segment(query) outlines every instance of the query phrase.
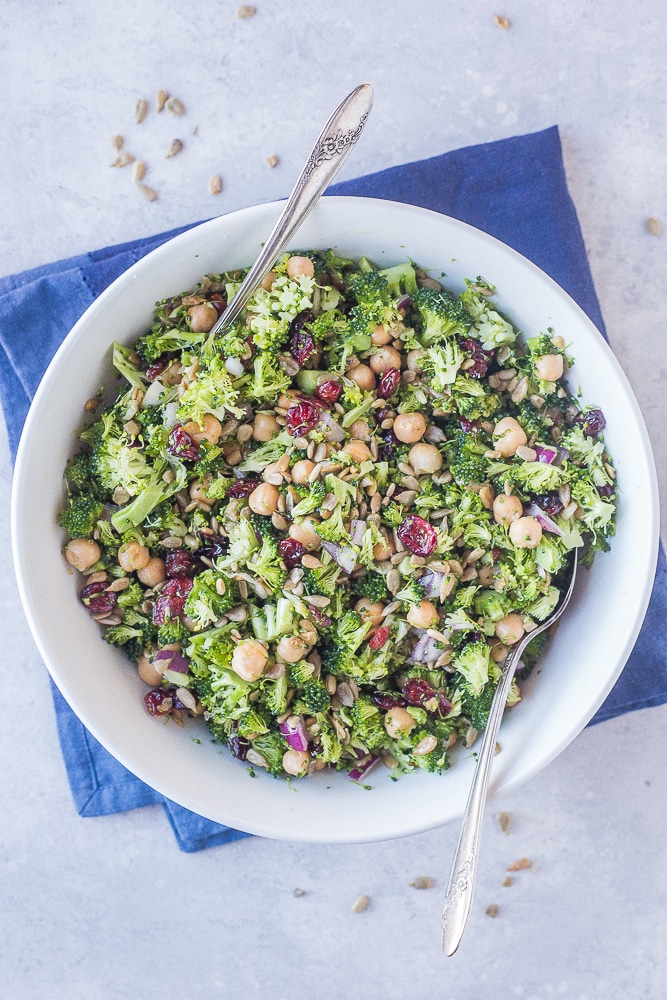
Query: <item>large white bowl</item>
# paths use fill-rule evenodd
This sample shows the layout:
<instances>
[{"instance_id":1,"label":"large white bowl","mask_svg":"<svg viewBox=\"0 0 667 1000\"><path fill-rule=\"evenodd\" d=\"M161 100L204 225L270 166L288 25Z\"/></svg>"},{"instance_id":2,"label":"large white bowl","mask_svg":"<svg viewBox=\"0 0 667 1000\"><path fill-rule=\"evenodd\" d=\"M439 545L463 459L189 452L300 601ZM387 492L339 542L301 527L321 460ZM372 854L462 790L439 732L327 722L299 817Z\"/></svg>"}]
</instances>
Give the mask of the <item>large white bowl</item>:
<instances>
[{"instance_id":1,"label":"large white bowl","mask_svg":"<svg viewBox=\"0 0 667 1000\"><path fill-rule=\"evenodd\" d=\"M15 565L24 608L38 648L59 689L87 728L119 761L155 789L184 806L221 823L267 837L316 842L356 842L387 839L426 830L462 816L475 761L464 750L446 775L413 774L393 783L383 768L369 776L372 792L363 791L343 774L325 773L290 784L262 773L250 781L246 767L211 743L199 722L165 726L146 714L141 698L146 689L122 652L103 643L97 625L76 598L80 580L68 571L61 554L62 534L55 519L63 497L62 472L83 417L82 404L102 384L111 385L110 346L114 338L128 343L147 329L155 301L193 286L201 275L252 263L282 207L275 203L246 209L204 224L173 239L131 267L92 304L63 343L39 387L25 427L16 463L12 516ZM643 420L627 380L600 333L567 294L534 265L492 237L448 217L399 203L333 196L322 200L297 236L294 247L335 248L350 256L366 255L385 266L411 258L460 290L465 277L483 276L497 286L497 303L527 336L551 327L571 345L577 364L570 377L572 387L581 386L584 400L602 407L607 419L605 438L616 463L621 489L617 533L609 553L599 555L591 572L582 571L570 609L518 705L506 717L501 732L502 752L494 763L493 788L510 789L529 779L558 755L591 719L621 672L641 626L651 590L658 543L657 491L654 466Z\"/></svg>"}]
</instances>

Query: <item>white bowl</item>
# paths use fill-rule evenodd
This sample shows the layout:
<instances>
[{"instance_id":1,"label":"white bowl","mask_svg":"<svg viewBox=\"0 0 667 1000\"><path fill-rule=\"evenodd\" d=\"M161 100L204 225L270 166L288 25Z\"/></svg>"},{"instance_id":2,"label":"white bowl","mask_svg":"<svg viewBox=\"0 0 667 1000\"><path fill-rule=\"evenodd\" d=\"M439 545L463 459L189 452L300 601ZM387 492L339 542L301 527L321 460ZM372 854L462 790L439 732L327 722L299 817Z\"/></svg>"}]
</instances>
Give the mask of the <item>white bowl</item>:
<instances>
[{"instance_id":1,"label":"white bowl","mask_svg":"<svg viewBox=\"0 0 667 1000\"><path fill-rule=\"evenodd\" d=\"M155 789L189 809L231 827L272 838L316 842L357 842L387 839L423 831L462 816L475 761L463 750L450 771L440 777L419 772L394 783L382 767L369 776L372 792L357 787L345 774L323 773L289 784L262 773L250 781L246 767L211 743L201 722L165 726L146 714L141 700L146 689L122 651L103 643L98 626L76 598L80 581L68 571L61 554L62 534L55 519L63 496L63 467L76 445L75 432L82 424L82 403L103 384L111 385L110 346L114 338L129 343L148 328L155 301L193 286L202 275L252 263L283 205L275 203L242 210L204 224L171 240L131 267L94 302L72 330L48 368L28 416L16 463L12 515L15 566L24 608L38 648L59 689L87 728L120 762ZM503 750L494 763L493 788L516 788L555 758L591 719L619 676L640 629L651 591L658 544L658 509L655 471L645 426L628 382L602 336L572 299L537 267L495 239L463 223L423 209L372 199L332 197L322 199L293 242L294 247L335 248L350 256L366 255L386 267L410 257L460 291L465 277L483 276L497 286L497 304L527 336L551 327L569 343L577 360L569 384L581 387L584 401L602 407L607 421L605 438L616 465L621 488L617 532L609 553L599 555L591 572L581 571L572 604L517 707L507 714L499 737Z\"/></svg>"}]
</instances>

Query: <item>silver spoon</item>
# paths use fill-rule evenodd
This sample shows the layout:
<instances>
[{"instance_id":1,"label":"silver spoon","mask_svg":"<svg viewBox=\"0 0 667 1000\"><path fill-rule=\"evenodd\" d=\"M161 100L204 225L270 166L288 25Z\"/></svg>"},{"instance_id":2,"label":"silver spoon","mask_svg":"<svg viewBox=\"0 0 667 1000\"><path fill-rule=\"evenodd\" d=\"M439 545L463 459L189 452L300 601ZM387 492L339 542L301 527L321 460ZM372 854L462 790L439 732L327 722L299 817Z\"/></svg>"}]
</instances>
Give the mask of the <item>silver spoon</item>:
<instances>
[{"instance_id":1,"label":"silver spoon","mask_svg":"<svg viewBox=\"0 0 667 1000\"><path fill-rule=\"evenodd\" d=\"M231 301L208 335L213 337L231 326L237 318L286 244L303 222L340 169L361 134L372 107L373 91L370 85L364 84L356 88L338 105L321 132L282 212L264 247Z\"/></svg>"},{"instance_id":2,"label":"silver spoon","mask_svg":"<svg viewBox=\"0 0 667 1000\"><path fill-rule=\"evenodd\" d=\"M502 666L502 675L494 695L463 819L462 827L453 863L442 913L442 948L449 957L455 953L463 936L471 909L476 879L480 836L492 763L495 753L496 739L514 674L522 653L530 641L557 621L565 609L572 595L577 571L577 551L574 550L570 583L556 610L540 625L512 647Z\"/></svg>"}]
</instances>

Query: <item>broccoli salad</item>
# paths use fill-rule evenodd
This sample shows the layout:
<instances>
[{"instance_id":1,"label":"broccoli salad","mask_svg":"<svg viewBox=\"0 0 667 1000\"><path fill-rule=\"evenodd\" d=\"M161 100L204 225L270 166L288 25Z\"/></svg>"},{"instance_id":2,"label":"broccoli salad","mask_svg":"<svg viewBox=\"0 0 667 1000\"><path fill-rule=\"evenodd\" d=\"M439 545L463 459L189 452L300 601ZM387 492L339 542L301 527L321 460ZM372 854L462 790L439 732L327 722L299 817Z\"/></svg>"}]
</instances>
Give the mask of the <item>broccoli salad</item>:
<instances>
[{"instance_id":1,"label":"broccoli salad","mask_svg":"<svg viewBox=\"0 0 667 1000\"><path fill-rule=\"evenodd\" d=\"M84 405L92 421L80 434L81 448L66 466L67 500L59 521L67 533L66 560L84 576L80 598L111 644L122 647L147 686L144 701L148 714L182 725L187 716L203 715L214 741L225 744L237 759L276 775L306 776L329 766L359 779L381 761L393 776L418 769L440 773L448 768L455 743L471 746L485 723L507 650L549 616L559 600L559 582L574 547L587 564L614 532L616 480L603 440L604 414L572 397L563 379L571 363L561 331L519 333L493 302L494 287L478 276L459 295L409 261L385 269L329 251L283 254L230 331L216 337L211 330L247 272L206 275L194 289L157 303L152 327L131 346L113 345L120 390L111 406L99 394ZM527 649L507 702L513 706L544 641L541 635Z\"/></svg>"}]
</instances>

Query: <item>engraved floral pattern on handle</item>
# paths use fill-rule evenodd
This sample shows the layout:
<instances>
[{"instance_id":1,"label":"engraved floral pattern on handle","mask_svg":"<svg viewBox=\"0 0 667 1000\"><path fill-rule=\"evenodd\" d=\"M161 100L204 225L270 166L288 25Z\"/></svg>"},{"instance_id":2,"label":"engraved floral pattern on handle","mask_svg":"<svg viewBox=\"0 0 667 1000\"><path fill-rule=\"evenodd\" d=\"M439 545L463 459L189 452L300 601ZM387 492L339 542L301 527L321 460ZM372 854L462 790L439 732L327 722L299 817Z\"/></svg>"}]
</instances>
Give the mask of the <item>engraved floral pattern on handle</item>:
<instances>
[{"instance_id":1,"label":"engraved floral pattern on handle","mask_svg":"<svg viewBox=\"0 0 667 1000\"><path fill-rule=\"evenodd\" d=\"M442 925L444 929L446 919L450 908L453 904L458 902L459 898L471 888L471 883L474 877L474 867L476 852L476 848L473 844L470 855L456 875L452 880L443 905L442 918Z\"/></svg>"},{"instance_id":2,"label":"engraved floral pattern on handle","mask_svg":"<svg viewBox=\"0 0 667 1000\"><path fill-rule=\"evenodd\" d=\"M334 156L342 154L350 146L356 143L362 132L369 114L365 113L361 118L356 128L349 130L345 133L340 129L333 134L324 138L318 146L313 150L304 170L304 175L308 175L324 161L331 160Z\"/></svg>"}]
</instances>

